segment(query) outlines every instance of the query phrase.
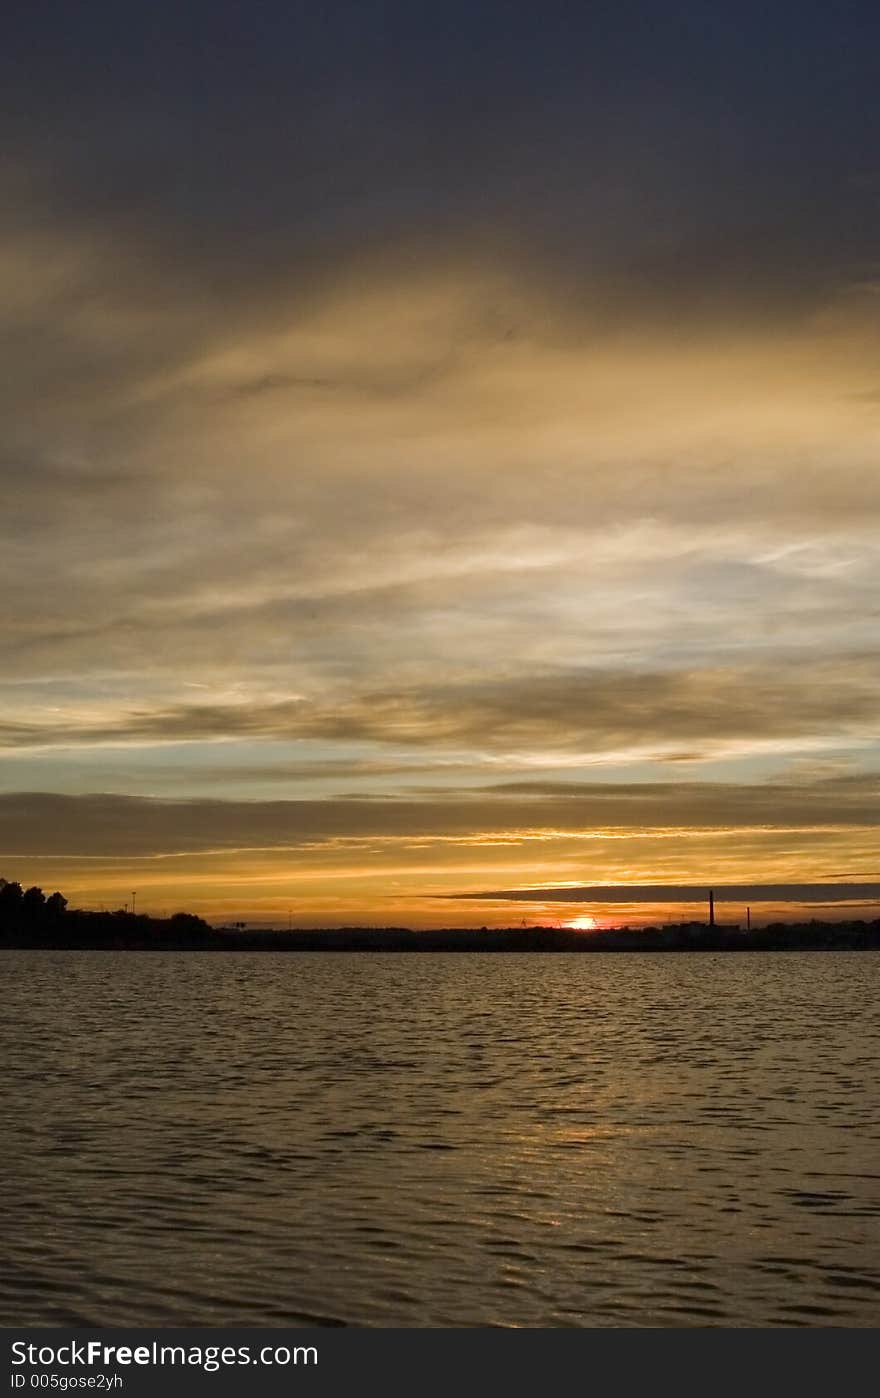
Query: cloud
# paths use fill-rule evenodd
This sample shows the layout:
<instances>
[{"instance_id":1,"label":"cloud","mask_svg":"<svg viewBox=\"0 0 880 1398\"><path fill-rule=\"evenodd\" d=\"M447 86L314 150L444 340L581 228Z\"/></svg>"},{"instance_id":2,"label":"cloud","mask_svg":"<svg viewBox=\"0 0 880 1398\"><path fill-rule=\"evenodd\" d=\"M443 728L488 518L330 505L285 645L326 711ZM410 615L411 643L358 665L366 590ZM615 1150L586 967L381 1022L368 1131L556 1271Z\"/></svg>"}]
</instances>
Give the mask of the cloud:
<instances>
[{"instance_id":1,"label":"cloud","mask_svg":"<svg viewBox=\"0 0 880 1398\"><path fill-rule=\"evenodd\" d=\"M802 883L770 884L752 883L748 884L689 885L659 884L584 885L580 887L550 888L546 887L451 895L443 895L460 898L551 903L573 902L580 904L592 902L616 904L706 903L711 887L717 902L741 902L749 900L762 903L774 902L840 906L853 902L876 902L880 897L880 883L836 883L832 884Z\"/></svg>"},{"instance_id":2,"label":"cloud","mask_svg":"<svg viewBox=\"0 0 880 1398\"><path fill-rule=\"evenodd\" d=\"M337 838L470 837L494 833L567 832L577 835L598 831L661 832L668 830L734 831L758 828L792 830L877 827L878 777L821 780L812 786L707 782L501 784L495 788L384 799L342 798L264 801L165 799L111 795L62 796L50 793L0 793L0 850L12 855L69 853L97 858L243 847L296 847Z\"/></svg>"},{"instance_id":3,"label":"cloud","mask_svg":"<svg viewBox=\"0 0 880 1398\"><path fill-rule=\"evenodd\" d=\"M6 541L0 564L8 621L0 652L6 677L102 674L164 677L166 709L187 660L210 682L246 667L258 692L325 691L342 681L371 692L390 668L408 685L416 669L479 670L516 656L524 670L559 668L586 654L614 665L621 650L687 649L703 658L744 642L837 645L866 615L876 560L875 413L850 394L877 384L877 335L855 309L766 330L713 322L685 336L649 323L636 304L613 327L590 309L588 286L578 307L561 308L540 269L517 269L473 251L389 264L367 257L304 294L295 271L268 296L217 297L166 257L146 257L135 237L53 215L25 190L16 224L6 229L0 266L0 343L10 367L2 388Z\"/></svg>"},{"instance_id":4,"label":"cloud","mask_svg":"<svg viewBox=\"0 0 880 1398\"><path fill-rule=\"evenodd\" d=\"M234 739L320 739L330 742L455 749L474 752L529 753L638 753L689 761L735 745L797 745L799 740L823 737L834 743L854 734L865 740L875 735L880 712L875 658L858 655L827 661L803 661L759 669L746 666L687 671L578 671L536 676L507 675L491 681L369 693L325 703L299 698L269 703L190 703L121 713L110 719L5 722L0 727L0 740L10 747L57 744Z\"/></svg>"},{"instance_id":5,"label":"cloud","mask_svg":"<svg viewBox=\"0 0 880 1398\"><path fill-rule=\"evenodd\" d=\"M199 287L231 307L243 298L264 303L291 281L304 299L369 250L388 248L392 260L466 241L492 251L515 249L569 300L577 299L588 273L606 290L605 315L632 301L696 315L720 304L742 316L799 312L842 273L868 278L876 243L875 124L872 105L876 24L863 5L841 19L819 8L792 25L749 2L707 24L677 5L658 23L649 5L541 8L449 3L441 15L398 3L328 6L320 19L276 0L267 0L257 29L238 10L194 4L185 13L161 0L148 21L120 16L103 2L71 16L62 47L44 4L14 5L1 60L11 149L26 168L47 216L106 230L136 247L139 260L174 267L182 287Z\"/></svg>"}]
</instances>

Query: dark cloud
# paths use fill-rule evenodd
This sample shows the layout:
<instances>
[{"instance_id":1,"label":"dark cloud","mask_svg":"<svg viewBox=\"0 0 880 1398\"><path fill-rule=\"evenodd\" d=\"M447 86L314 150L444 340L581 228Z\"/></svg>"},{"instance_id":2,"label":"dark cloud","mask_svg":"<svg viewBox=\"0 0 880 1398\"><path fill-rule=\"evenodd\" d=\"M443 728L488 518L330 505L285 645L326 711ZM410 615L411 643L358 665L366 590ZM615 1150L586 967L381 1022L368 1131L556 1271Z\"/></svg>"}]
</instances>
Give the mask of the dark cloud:
<instances>
[{"instance_id":1,"label":"dark cloud","mask_svg":"<svg viewBox=\"0 0 880 1398\"><path fill-rule=\"evenodd\" d=\"M404 841L430 837L466 839L497 831L510 836L545 831L578 833L607 830L654 832L675 829L734 834L745 829L873 829L877 822L878 778L817 783L813 788L713 783L580 784L506 788L395 799L254 800L158 799L112 795L63 796L49 793L0 794L0 854L18 858L68 855L99 860L167 854L247 849L305 850L335 839L397 838Z\"/></svg>"},{"instance_id":2,"label":"dark cloud","mask_svg":"<svg viewBox=\"0 0 880 1398\"><path fill-rule=\"evenodd\" d=\"M669 755L673 760L692 760L719 741L795 739L810 735L839 736L846 731L873 732L880 717L876 664L872 657L852 656L765 668L717 668L682 672L578 671L533 677L505 676L493 681L371 693L326 704L302 698L271 703L190 704L123 713L114 721L82 724L9 722L0 725L0 738L10 746L149 740L172 741L219 738L297 738L498 751L556 749L584 752L673 746Z\"/></svg>"},{"instance_id":3,"label":"dark cloud","mask_svg":"<svg viewBox=\"0 0 880 1398\"><path fill-rule=\"evenodd\" d=\"M462 898L535 902L612 903L638 904L645 903L705 903L711 886L677 885L671 884L584 885L580 887L518 889L469 894L448 895L455 898ZM808 906L844 906L846 902L863 902L880 898L880 883L848 883L821 884L792 882L777 884L716 884L711 887L717 902L739 902L750 900L761 903L774 902L799 903Z\"/></svg>"},{"instance_id":4,"label":"dark cloud","mask_svg":"<svg viewBox=\"0 0 880 1398\"><path fill-rule=\"evenodd\" d=\"M389 248L419 255L463 241L522 256L575 296L588 268L605 286L608 313L619 300L704 305L719 297L766 312L771 303L809 300L875 252L878 211L875 185L877 14L869 3L847 5L844 15L817 4L711 6L631 4L481 4L331 3L319 8L270 0L254 14L231 0L181 7L162 0L138 15L104 3L61 10L45 2L11 6L1 63L9 147L27 167L45 216L111 229L191 283L227 299L269 300L280 280L306 298L333 269Z\"/></svg>"}]
</instances>

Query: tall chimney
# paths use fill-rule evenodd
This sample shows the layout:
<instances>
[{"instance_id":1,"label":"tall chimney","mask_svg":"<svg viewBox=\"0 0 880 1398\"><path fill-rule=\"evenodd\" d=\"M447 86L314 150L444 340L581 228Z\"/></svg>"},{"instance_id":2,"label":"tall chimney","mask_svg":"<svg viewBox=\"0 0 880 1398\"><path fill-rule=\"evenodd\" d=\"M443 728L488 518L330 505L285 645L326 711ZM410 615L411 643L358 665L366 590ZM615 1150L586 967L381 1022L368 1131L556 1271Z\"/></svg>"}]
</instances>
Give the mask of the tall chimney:
<instances>
[{"instance_id":1,"label":"tall chimney","mask_svg":"<svg viewBox=\"0 0 880 1398\"><path fill-rule=\"evenodd\" d=\"M715 923L714 896L714 890L709 889L709 926L714 929Z\"/></svg>"}]
</instances>

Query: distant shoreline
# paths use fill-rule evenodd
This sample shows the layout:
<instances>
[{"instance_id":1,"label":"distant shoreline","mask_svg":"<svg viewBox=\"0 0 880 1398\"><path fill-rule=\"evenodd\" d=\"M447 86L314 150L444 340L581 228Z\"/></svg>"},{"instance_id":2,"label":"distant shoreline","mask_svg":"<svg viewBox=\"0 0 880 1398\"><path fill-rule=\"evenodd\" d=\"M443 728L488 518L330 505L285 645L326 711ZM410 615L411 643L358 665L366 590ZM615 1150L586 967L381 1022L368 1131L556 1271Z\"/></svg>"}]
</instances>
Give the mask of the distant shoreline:
<instances>
[{"instance_id":1,"label":"distant shoreline","mask_svg":"<svg viewBox=\"0 0 880 1398\"><path fill-rule=\"evenodd\" d=\"M584 929L568 926L520 925L499 928L479 927L416 930L397 926L354 926L312 929L257 929L240 922L214 927L195 914L182 911L161 919L124 908L108 912L69 908L67 900L59 891L47 896L36 886L24 890L19 883L0 878L0 949L241 951L278 952L533 953L577 952L747 952L765 950L880 950L880 920L775 922L754 928L720 924L711 918L708 922L694 921L649 926Z\"/></svg>"},{"instance_id":2,"label":"distant shoreline","mask_svg":"<svg viewBox=\"0 0 880 1398\"><path fill-rule=\"evenodd\" d=\"M458 954L649 953L655 954L723 952L880 950L880 921L779 923L752 930L695 923L588 931L556 927L474 928L427 930L360 927L274 931L211 927L194 919L183 928L177 919L75 913L66 915L62 927L7 930L0 938L0 949L23 950L192 951L207 953L249 952L284 953L454 953Z\"/></svg>"}]
</instances>

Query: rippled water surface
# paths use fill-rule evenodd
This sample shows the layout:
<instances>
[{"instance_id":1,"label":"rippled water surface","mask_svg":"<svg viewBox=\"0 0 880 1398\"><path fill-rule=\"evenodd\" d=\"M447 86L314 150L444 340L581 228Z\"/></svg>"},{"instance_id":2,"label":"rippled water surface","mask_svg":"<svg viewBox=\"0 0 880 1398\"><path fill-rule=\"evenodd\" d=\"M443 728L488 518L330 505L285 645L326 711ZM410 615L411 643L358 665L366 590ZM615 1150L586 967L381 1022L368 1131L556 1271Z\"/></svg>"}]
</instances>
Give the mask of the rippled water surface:
<instances>
[{"instance_id":1,"label":"rippled water surface","mask_svg":"<svg viewBox=\"0 0 880 1398\"><path fill-rule=\"evenodd\" d=\"M4 1181L0 1322L63 1324L646 1325L875 1325L880 1323L880 1025L877 954L631 955L323 955L6 952L1 1030L0 1163Z\"/></svg>"}]
</instances>

